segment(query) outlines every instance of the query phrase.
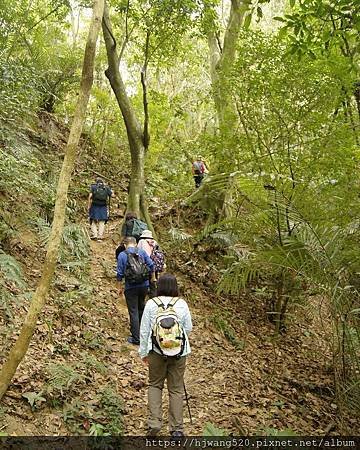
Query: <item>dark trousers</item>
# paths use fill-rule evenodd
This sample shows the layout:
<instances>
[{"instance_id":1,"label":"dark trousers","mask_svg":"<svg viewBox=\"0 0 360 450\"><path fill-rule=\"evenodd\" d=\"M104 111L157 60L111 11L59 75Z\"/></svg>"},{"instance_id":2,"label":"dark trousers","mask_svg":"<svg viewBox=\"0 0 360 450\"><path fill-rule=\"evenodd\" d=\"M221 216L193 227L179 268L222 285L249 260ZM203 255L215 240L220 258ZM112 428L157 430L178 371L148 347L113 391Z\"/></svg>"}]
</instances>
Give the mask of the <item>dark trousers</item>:
<instances>
[{"instance_id":1,"label":"dark trousers","mask_svg":"<svg viewBox=\"0 0 360 450\"><path fill-rule=\"evenodd\" d=\"M202 174L198 174L194 176L195 186L197 188L199 188L201 184L204 177L204 175Z\"/></svg>"},{"instance_id":2,"label":"dark trousers","mask_svg":"<svg viewBox=\"0 0 360 450\"><path fill-rule=\"evenodd\" d=\"M148 287L136 287L125 290L125 297L129 314L130 324L130 331L134 341L138 343L140 340L140 324L143 312L145 305L145 298L148 292Z\"/></svg>"},{"instance_id":3,"label":"dark trousers","mask_svg":"<svg viewBox=\"0 0 360 450\"><path fill-rule=\"evenodd\" d=\"M150 274L149 279L149 299L153 298L157 296L157 284L158 276L159 272L155 272L155 280L157 281L152 281L152 274Z\"/></svg>"}]
</instances>

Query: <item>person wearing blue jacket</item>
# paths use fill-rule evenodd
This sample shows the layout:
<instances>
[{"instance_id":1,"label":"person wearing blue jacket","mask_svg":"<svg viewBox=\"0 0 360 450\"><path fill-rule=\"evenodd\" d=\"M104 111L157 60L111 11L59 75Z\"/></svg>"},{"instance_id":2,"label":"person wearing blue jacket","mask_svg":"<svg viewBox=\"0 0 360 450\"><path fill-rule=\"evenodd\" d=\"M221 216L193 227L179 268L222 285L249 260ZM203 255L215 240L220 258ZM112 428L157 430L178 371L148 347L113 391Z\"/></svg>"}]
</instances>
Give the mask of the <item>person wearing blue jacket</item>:
<instances>
[{"instance_id":1,"label":"person wearing blue jacket","mask_svg":"<svg viewBox=\"0 0 360 450\"><path fill-rule=\"evenodd\" d=\"M121 283L119 291L120 295L124 294L129 314L131 336L127 337L127 342L138 346L140 342L140 324L145 305L145 298L149 289L149 275L153 273L154 267L154 263L145 251L137 248L135 237L126 237L124 240L125 250L118 255L117 262L117 278L120 283L125 278L125 288ZM130 253L135 253L138 255L139 263L142 265L146 272L143 280L134 282L129 279L131 272L129 272L128 257Z\"/></svg>"}]
</instances>

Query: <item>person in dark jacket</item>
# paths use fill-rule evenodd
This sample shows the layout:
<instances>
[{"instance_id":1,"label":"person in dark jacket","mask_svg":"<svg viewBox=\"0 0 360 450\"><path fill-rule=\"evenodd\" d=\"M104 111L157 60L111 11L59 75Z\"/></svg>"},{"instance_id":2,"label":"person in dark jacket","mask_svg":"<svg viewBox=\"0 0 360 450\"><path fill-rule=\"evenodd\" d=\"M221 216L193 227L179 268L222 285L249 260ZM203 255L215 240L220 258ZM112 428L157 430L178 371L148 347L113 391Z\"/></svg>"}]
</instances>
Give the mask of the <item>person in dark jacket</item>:
<instances>
[{"instance_id":1,"label":"person in dark jacket","mask_svg":"<svg viewBox=\"0 0 360 450\"><path fill-rule=\"evenodd\" d=\"M135 237L136 241L138 242L140 238L142 232L148 228L147 224L141 220L137 218L136 214L132 212L128 212L125 217L125 221L122 227L121 234L124 237L128 237L130 236Z\"/></svg>"},{"instance_id":2,"label":"person in dark jacket","mask_svg":"<svg viewBox=\"0 0 360 450\"><path fill-rule=\"evenodd\" d=\"M97 178L95 183L91 185L88 200L88 207L91 230L92 234L91 238L93 239L102 240L105 228L105 225L109 218L108 205L108 201L110 197L114 197L114 194L110 187L106 185L101 178Z\"/></svg>"},{"instance_id":3,"label":"person in dark jacket","mask_svg":"<svg viewBox=\"0 0 360 450\"><path fill-rule=\"evenodd\" d=\"M120 283L125 277L125 289L121 283L119 291L121 295L124 293L129 314L131 336L128 337L127 342L138 346L140 342L140 324L145 304L145 298L149 289L149 275L153 272L154 266L153 262L145 251L137 248L136 243L136 239L133 237L126 237L124 240L125 250L118 255L117 262L117 278ZM127 278L128 275L129 277L128 264L129 253L136 253L143 264L146 264L148 270L143 281L132 283Z\"/></svg>"},{"instance_id":4,"label":"person in dark jacket","mask_svg":"<svg viewBox=\"0 0 360 450\"><path fill-rule=\"evenodd\" d=\"M122 227L121 234L121 236L125 237L129 237L132 236L132 232L134 223L134 220L137 219L137 215L136 214L132 212L128 212L125 216L125 221Z\"/></svg>"}]
</instances>

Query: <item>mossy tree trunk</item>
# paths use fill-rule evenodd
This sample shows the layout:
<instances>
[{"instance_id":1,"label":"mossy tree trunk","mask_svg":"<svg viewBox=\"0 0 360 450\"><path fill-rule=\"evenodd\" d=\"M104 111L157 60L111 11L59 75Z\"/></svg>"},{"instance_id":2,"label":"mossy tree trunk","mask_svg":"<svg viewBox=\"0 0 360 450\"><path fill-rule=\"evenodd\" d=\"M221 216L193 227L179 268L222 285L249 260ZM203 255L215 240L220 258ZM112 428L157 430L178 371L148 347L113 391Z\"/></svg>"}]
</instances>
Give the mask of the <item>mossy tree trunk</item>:
<instances>
[{"instance_id":1,"label":"mossy tree trunk","mask_svg":"<svg viewBox=\"0 0 360 450\"><path fill-rule=\"evenodd\" d=\"M210 70L214 102L216 109L219 127L220 131L223 132L227 130L232 133L234 132L234 125L237 119L237 115L235 106L228 89L228 80L235 60L238 38L246 10L247 2L244 0L231 0L231 7L228 21L224 37L223 43L221 44L215 30L215 23L213 23L212 29L208 34L208 41L210 60Z\"/></svg>"},{"instance_id":2,"label":"mossy tree trunk","mask_svg":"<svg viewBox=\"0 0 360 450\"><path fill-rule=\"evenodd\" d=\"M131 157L131 174L128 198L127 211L131 211L136 213L138 217L145 219L148 225L149 229L153 229L149 215L147 211L144 196L145 177L144 168L146 152L149 142L148 123L147 104L144 75L146 72L147 59L144 65L145 69L142 74L142 81L144 89L144 106L145 120L143 128L137 117L133 106L127 94L125 85L119 67L122 52L118 53L116 40L113 33L108 6L105 2L105 7L102 27L108 59L108 67L105 72L114 93L126 127Z\"/></svg>"},{"instance_id":3,"label":"mossy tree trunk","mask_svg":"<svg viewBox=\"0 0 360 450\"><path fill-rule=\"evenodd\" d=\"M223 41L221 43L216 28L216 24L214 19L210 30L207 35L210 61L210 69L213 99L215 106L219 132L225 141L231 143L236 132L238 124L237 110L229 89L229 79L235 62L238 39L245 13L249 5L246 0L231 0L231 7ZM231 216L231 211L232 207L231 202L233 182L230 174L224 190L219 192L217 200L216 213L212 212L209 216L209 223ZM216 175L222 170L221 163L214 167Z\"/></svg>"},{"instance_id":4,"label":"mossy tree trunk","mask_svg":"<svg viewBox=\"0 0 360 450\"><path fill-rule=\"evenodd\" d=\"M93 81L94 63L96 51L96 44L101 25L105 0L94 0L93 13L88 35L84 56L79 96L65 151L65 155L59 178L56 197L54 216L41 278L32 299L29 309L17 340L11 349L7 359L0 371L0 399L3 397L15 373L18 366L26 354L40 314L44 306L55 270L62 236L66 213L67 195L77 153L77 149L84 123L88 102Z\"/></svg>"}]
</instances>

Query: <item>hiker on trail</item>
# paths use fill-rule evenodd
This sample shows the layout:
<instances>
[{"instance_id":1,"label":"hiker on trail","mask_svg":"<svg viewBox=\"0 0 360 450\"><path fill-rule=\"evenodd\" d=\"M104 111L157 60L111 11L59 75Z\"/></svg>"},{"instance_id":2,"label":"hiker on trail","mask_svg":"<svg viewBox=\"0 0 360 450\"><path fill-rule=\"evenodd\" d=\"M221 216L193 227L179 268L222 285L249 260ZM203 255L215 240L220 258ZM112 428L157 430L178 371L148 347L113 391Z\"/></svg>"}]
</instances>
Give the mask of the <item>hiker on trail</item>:
<instances>
[{"instance_id":1,"label":"hiker on trail","mask_svg":"<svg viewBox=\"0 0 360 450\"><path fill-rule=\"evenodd\" d=\"M147 224L142 221L138 219L136 214L132 212L128 212L125 217L125 221L122 227L121 234L123 237L127 237L131 236L136 238L136 242L138 242L142 232L148 228Z\"/></svg>"},{"instance_id":2,"label":"hiker on trail","mask_svg":"<svg viewBox=\"0 0 360 450\"><path fill-rule=\"evenodd\" d=\"M152 298L156 296L156 282L158 278L159 273L164 271L165 265L165 254L161 251L157 241L153 239L152 231L148 230L144 230L142 233L138 242L138 248L143 249L154 262L154 272L150 280L149 298Z\"/></svg>"},{"instance_id":3,"label":"hiker on trail","mask_svg":"<svg viewBox=\"0 0 360 450\"><path fill-rule=\"evenodd\" d=\"M110 203L110 198L115 196L110 187L104 184L104 182L101 178L97 178L95 183L91 185L90 189L90 193L88 199L88 207L91 230L92 234L91 239L102 240L105 228L105 225L109 219L108 204L108 199Z\"/></svg>"},{"instance_id":4,"label":"hiker on trail","mask_svg":"<svg viewBox=\"0 0 360 450\"><path fill-rule=\"evenodd\" d=\"M120 253L117 259L117 278L120 282L125 278L125 288L120 284L119 291L121 295L124 293L129 314L131 336L128 337L127 342L136 345L140 345L139 332L140 324L145 304L145 298L148 292L149 286L149 278L153 270L154 265L152 261L145 251L137 248L135 237L126 237L124 240L125 250Z\"/></svg>"},{"instance_id":5,"label":"hiker on trail","mask_svg":"<svg viewBox=\"0 0 360 450\"><path fill-rule=\"evenodd\" d=\"M186 358L190 351L188 336L192 329L192 319L187 303L179 297L177 281L174 275L166 273L159 277L156 297L147 301L141 321L139 354L143 362L148 365L149 371L148 407L149 407L148 435L153 436L157 435L162 427L162 393L165 379L167 381L167 387L169 395L169 427L172 438L178 438L183 436L183 411L184 377Z\"/></svg>"},{"instance_id":6,"label":"hiker on trail","mask_svg":"<svg viewBox=\"0 0 360 450\"><path fill-rule=\"evenodd\" d=\"M205 175L209 172L207 167L202 156L198 156L196 160L192 163L192 171L195 183L195 188L199 188L202 182Z\"/></svg>"}]
</instances>

